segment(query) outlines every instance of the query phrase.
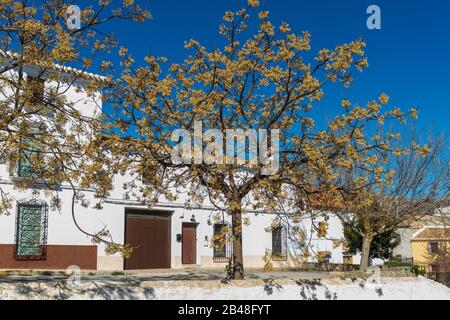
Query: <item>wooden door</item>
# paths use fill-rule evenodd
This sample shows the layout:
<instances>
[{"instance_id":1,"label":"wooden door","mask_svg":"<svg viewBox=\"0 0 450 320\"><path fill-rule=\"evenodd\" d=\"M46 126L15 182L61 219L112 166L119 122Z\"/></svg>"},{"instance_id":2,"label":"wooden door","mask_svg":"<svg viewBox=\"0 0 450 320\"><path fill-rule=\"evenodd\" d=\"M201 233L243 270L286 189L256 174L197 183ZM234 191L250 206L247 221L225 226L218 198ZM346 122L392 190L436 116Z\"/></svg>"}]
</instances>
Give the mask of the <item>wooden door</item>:
<instances>
[{"instance_id":1,"label":"wooden door","mask_svg":"<svg viewBox=\"0 0 450 320\"><path fill-rule=\"evenodd\" d=\"M169 214L162 212L156 212L150 211L144 212L140 211L138 212L130 212L126 213L125 242L131 244L134 248L130 258L125 259L124 269L146 269L171 268L170 253L170 223L171 219Z\"/></svg>"},{"instance_id":2,"label":"wooden door","mask_svg":"<svg viewBox=\"0 0 450 320\"><path fill-rule=\"evenodd\" d=\"M196 264L196 231L197 223L183 223L182 226L182 264Z\"/></svg>"}]
</instances>

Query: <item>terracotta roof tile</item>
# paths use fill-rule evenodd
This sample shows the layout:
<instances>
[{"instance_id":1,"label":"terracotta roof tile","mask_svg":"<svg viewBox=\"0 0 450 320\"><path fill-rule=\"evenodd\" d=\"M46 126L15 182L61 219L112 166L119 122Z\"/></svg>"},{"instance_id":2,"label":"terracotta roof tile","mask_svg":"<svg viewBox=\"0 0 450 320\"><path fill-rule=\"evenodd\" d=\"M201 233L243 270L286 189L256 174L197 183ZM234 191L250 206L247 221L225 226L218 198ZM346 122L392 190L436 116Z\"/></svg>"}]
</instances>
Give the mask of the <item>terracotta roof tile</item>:
<instances>
[{"instance_id":1,"label":"terracotta roof tile","mask_svg":"<svg viewBox=\"0 0 450 320\"><path fill-rule=\"evenodd\" d=\"M450 242L450 227L440 226L442 227L425 227L419 231L415 236L414 234L412 241L425 240L449 240Z\"/></svg>"}]
</instances>

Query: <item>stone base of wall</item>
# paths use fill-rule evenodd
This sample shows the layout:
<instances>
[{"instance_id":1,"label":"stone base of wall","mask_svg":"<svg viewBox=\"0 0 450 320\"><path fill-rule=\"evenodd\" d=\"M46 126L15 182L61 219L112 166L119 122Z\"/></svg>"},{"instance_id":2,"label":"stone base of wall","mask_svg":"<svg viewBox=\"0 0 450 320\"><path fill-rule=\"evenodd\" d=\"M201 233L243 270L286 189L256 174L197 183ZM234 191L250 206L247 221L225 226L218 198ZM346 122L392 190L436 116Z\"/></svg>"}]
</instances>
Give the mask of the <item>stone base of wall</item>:
<instances>
[{"instance_id":1,"label":"stone base of wall","mask_svg":"<svg viewBox=\"0 0 450 320\"><path fill-rule=\"evenodd\" d=\"M326 271L330 272L337 271L349 271L358 270L360 265L350 264L329 263L309 262L302 262L297 268L293 268L293 270L302 271L307 271L311 270L318 271Z\"/></svg>"},{"instance_id":2,"label":"stone base of wall","mask_svg":"<svg viewBox=\"0 0 450 320\"><path fill-rule=\"evenodd\" d=\"M81 269L89 270L93 270L97 269L97 245L47 245L47 251L45 260L16 260L14 252L14 244L0 244L0 269L66 269L70 266L77 266Z\"/></svg>"},{"instance_id":3,"label":"stone base of wall","mask_svg":"<svg viewBox=\"0 0 450 320\"><path fill-rule=\"evenodd\" d=\"M179 269L183 268L181 257L182 256L171 256L171 268L174 269Z\"/></svg>"},{"instance_id":4,"label":"stone base of wall","mask_svg":"<svg viewBox=\"0 0 450 320\"><path fill-rule=\"evenodd\" d=\"M228 262L229 261L214 261L213 256L201 256L195 267L203 269L224 269ZM245 268L263 268L265 263L262 259L262 256L244 256L244 264ZM182 269L188 267L193 267L192 265L186 266L181 263L181 256L172 256L172 261L171 265L172 269ZM281 268L286 267L290 265L295 265L291 258L287 261L274 261L273 263L274 267Z\"/></svg>"},{"instance_id":5,"label":"stone base of wall","mask_svg":"<svg viewBox=\"0 0 450 320\"><path fill-rule=\"evenodd\" d=\"M228 264L228 261L214 261L213 256L201 256L198 264L196 265L200 268L207 269L213 269L217 268L222 269ZM297 258L293 257L289 257L285 260L275 261L271 261L273 269L292 269L297 268L301 266L303 262ZM258 268L256 269L264 268L265 263L263 260L263 256L258 256L244 256L244 267L247 268ZM181 263L181 257L172 257L172 269L180 269L184 267Z\"/></svg>"},{"instance_id":6,"label":"stone base of wall","mask_svg":"<svg viewBox=\"0 0 450 320\"><path fill-rule=\"evenodd\" d=\"M415 277L416 275L408 268L380 268L380 273L378 274L382 277L390 278L409 277ZM331 272L331 277L344 278L358 278L365 279L369 277L374 277L378 276L371 270L368 270L368 272L363 272L358 270L349 271L345 272L341 271Z\"/></svg>"},{"instance_id":7,"label":"stone base of wall","mask_svg":"<svg viewBox=\"0 0 450 320\"><path fill-rule=\"evenodd\" d=\"M293 269L301 267L303 264L303 262L299 257L289 256L282 260L271 260L270 263L273 269ZM247 268L264 268L266 264L262 256L253 255L255 256L244 256L244 266Z\"/></svg>"},{"instance_id":8,"label":"stone base of wall","mask_svg":"<svg viewBox=\"0 0 450 320\"><path fill-rule=\"evenodd\" d=\"M119 271L124 269L124 259L120 256L98 256L97 259L97 268L98 270L111 271Z\"/></svg>"}]
</instances>

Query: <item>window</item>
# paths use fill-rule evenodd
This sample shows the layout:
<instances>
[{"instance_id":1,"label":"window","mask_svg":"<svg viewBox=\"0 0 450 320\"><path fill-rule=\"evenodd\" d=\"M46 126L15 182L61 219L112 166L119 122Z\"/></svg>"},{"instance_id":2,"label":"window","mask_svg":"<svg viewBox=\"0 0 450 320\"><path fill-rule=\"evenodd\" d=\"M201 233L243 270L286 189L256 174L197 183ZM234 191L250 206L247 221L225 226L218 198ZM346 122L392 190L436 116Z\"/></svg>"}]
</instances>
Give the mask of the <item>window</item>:
<instances>
[{"instance_id":1,"label":"window","mask_svg":"<svg viewBox=\"0 0 450 320\"><path fill-rule=\"evenodd\" d=\"M232 248L231 243L228 238L228 232L229 232L227 224L223 223L216 223L213 227L213 244L213 262L227 262L231 257Z\"/></svg>"},{"instance_id":2,"label":"window","mask_svg":"<svg viewBox=\"0 0 450 320\"><path fill-rule=\"evenodd\" d=\"M429 244L429 251L432 255L433 254L439 253L439 245L437 241L430 241Z\"/></svg>"},{"instance_id":3,"label":"window","mask_svg":"<svg viewBox=\"0 0 450 320\"><path fill-rule=\"evenodd\" d=\"M343 252L343 264L346 265L352 265L353 263L353 256L348 254L348 253Z\"/></svg>"},{"instance_id":4,"label":"window","mask_svg":"<svg viewBox=\"0 0 450 320\"><path fill-rule=\"evenodd\" d=\"M282 225L281 225L274 227L272 230L272 259L275 260L286 260L287 258L287 236L286 227Z\"/></svg>"},{"instance_id":5,"label":"window","mask_svg":"<svg viewBox=\"0 0 450 320\"><path fill-rule=\"evenodd\" d=\"M44 97L45 84L45 80L41 79L37 77L29 76L27 76L27 86L28 94L27 99L29 106L26 107L32 107L43 103Z\"/></svg>"},{"instance_id":6,"label":"window","mask_svg":"<svg viewBox=\"0 0 450 320\"><path fill-rule=\"evenodd\" d=\"M17 260L42 260L46 258L47 221L47 204L35 200L34 201L25 203L19 203L18 205L16 221L16 235L15 254Z\"/></svg>"},{"instance_id":7,"label":"window","mask_svg":"<svg viewBox=\"0 0 450 320\"><path fill-rule=\"evenodd\" d=\"M319 263L329 263L331 259L331 252L329 251L318 251L316 255L316 257Z\"/></svg>"},{"instance_id":8,"label":"window","mask_svg":"<svg viewBox=\"0 0 450 320\"><path fill-rule=\"evenodd\" d=\"M155 178L156 172L149 169L144 169L141 176L141 180L143 184L150 184L151 180Z\"/></svg>"},{"instance_id":9,"label":"window","mask_svg":"<svg viewBox=\"0 0 450 320\"><path fill-rule=\"evenodd\" d=\"M439 272L439 265L435 264L431 264L430 266L431 272Z\"/></svg>"},{"instance_id":10,"label":"window","mask_svg":"<svg viewBox=\"0 0 450 320\"><path fill-rule=\"evenodd\" d=\"M156 163L149 162L145 162L142 164L141 171L142 169L141 176L141 180L143 184L149 184L154 183L156 178L160 176L160 175L164 173L161 171L161 167Z\"/></svg>"},{"instance_id":11,"label":"window","mask_svg":"<svg viewBox=\"0 0 450 320\"><path fill-rule=\"evenodd\" d=\"M29 178L33 178L37 177L36 163L37 165L42 158L42 151L38 143L40 135L39 133L39 129L35 128L29 131L31 132L30 137L24 137L23 142L25 147L20 153L18 168L18 177ZM33 138L31 135L34 135Z\"/></svg>"},{"instance_id":12,"label":"window","mask_svg":"<svg viewBox=\"0 0 450 320\"><path fill-rule=\"evenodd\" d=\"M31 114L37 114L49 118L54 118L56 109L54 108L52 103L48 103L51 100L56 103L60 104L60 99L56 97L54 98L46 97L45 86L45 80L40 78L28 75L26 81L26 86L24 94L24 111ZM57 94L61 96L61 93ZM53 93L56 94L56 92Z\"/></svg>"}]
</instances>

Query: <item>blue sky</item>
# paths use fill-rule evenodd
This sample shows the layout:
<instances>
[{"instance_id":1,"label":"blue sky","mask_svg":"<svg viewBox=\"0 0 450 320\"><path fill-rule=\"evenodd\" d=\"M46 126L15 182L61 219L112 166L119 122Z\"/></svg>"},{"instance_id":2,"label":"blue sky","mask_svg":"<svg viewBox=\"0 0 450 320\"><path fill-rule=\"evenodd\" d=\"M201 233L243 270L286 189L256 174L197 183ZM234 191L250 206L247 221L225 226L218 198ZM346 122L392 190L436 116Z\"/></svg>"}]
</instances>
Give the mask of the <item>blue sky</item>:
<instances>
[{"instance_id":1,"label":"blue sky","mask_svg":"<svg viewBox=\"0 0 450 320\"><path fill-rule=\"evenodd\" d=\"M261 0L261 7L269 11L274 22L285 21L289 23L293 31L300 32L306 30L312 34L312 53L324 47L332 48L337 44L350 41L362 36L367 44L366 53L369 60L369 67L362 73L356 75L355 80L349 89L345 89L338 85L329 86L326 90L324 99L316 105L313 115L315 119L324 121L339 111L339 101L344 98L363 103L376 98L383 91L391 97L392 106L398 106L404 109L414 107L420 109L420 117L417 126L423 129L432 128L437 133L450 134L450 23L448 19L450 12L450 0L409 1L403 0L339 0L306 1L302 0ZM149 54L164 56L171 62L181 62L187 53L183 46L184 41L194 37L209 48L221 47L218 32L218 26L224 11L236 9L246 4L246 0L191 0L187 1L173 0L136 0L152 12L153 19L143 24L134 24L127 21L115 23L113 29L119 39L138 60ZM381 7L381 30L369 30L366 26L366 8L373 3Z\"/></svg>"}]
</instances>

